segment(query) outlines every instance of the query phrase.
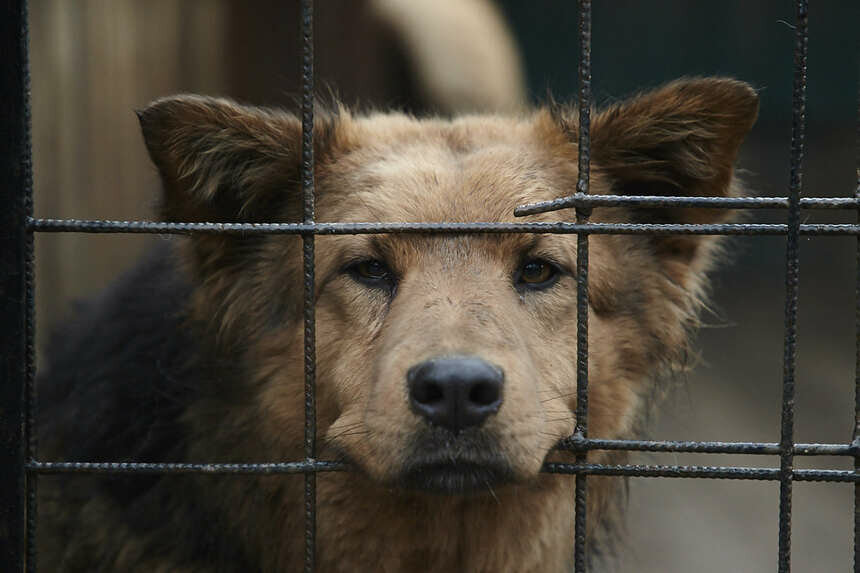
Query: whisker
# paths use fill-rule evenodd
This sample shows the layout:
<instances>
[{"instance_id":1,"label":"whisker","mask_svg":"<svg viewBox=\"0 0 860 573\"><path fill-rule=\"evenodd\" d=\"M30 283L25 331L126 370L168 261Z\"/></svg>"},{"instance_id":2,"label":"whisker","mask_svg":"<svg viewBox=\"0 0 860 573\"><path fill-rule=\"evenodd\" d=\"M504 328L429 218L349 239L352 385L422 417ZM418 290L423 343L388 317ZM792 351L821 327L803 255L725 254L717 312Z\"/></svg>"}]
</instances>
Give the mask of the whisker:
<instances>
[{"instance_id":1,"label":"whisker","mask_svg":"<svg viewBox=\"0 0 860 573\"><path fill-rule=\"evenodd\" d=\"M490 494L494 499L499 506L501 506L501 503L494 490L491 484L485 479L483 479L484 482Z\"/></svg>"}]
</instances>

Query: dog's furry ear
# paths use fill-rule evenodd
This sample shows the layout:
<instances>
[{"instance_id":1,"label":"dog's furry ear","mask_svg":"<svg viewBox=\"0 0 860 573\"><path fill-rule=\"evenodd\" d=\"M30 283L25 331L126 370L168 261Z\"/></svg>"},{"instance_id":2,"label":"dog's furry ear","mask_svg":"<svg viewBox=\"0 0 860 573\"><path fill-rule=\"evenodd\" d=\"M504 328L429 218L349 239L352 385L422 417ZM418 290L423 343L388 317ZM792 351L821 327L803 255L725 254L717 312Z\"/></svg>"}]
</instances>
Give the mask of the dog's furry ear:
<instances>
[{"instance_id":1,"label":"dog's furry ear","mask_svg":"<svg viewBox=\"0 0 860 573\"><path fill-rule=\"evenodd\" d=\"M290 218L297 217L301 156L301 122L295 115L281 111L241 105L226 99L189 95L178 95L157 100L138 113L144 139L150 155L162 178L164 190L161 212L164 219L170 221L256 222L294 212ZM315 148L323 150L331 138L337 119L336 114L319 110L315 127Z\"/></svg>"},{"instance_id":2,"label":"dog's furry ear","mask_svg":"<svg viewBox=\"0 0 860 573\"><path fill-rule=\"evenodd\" d=\"M607 176L613 193L626 195L731 196L742 194L741 187L734 180L734 166L741 143L755 122L758 111L758 96L747 83L723 78L680 79L614 105L595 114L592 121L591 136L594 167ZM704 284L704 273L712 263L711 253L716 242L713 237L682 235L651 237L664 276L697 298ZM730 220L732 212L724 209L662 208L631 208L628 215L636 223L718 223Z\"/></svg>"},{"instance_id":3,"label":"dog's furry ear","mask_svg":"<svg viewBox=\"0 0 860 573\"><path fill-rule=\"evenodd\" d=\"M592 154L599 167L609 175L615 193L629 195L668 195L727 196L733 192L731 184L735 162L740 145L756 120L758 109L757 93L747 83L723 78L680 79L679 80L611 106L593 116L591 132ZM684 209L663 211L664 222L715 222L725 215L725 211Z\"/></svg>"}]
</instances>

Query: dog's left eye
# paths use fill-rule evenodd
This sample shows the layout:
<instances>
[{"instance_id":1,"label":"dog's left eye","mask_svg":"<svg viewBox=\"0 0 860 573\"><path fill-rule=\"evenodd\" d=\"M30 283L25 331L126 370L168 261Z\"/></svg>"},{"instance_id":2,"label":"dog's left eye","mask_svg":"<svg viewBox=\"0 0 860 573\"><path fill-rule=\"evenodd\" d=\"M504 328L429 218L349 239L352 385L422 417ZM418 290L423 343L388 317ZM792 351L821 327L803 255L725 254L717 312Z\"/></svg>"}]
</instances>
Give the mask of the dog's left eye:
<instances>
[{"instance_id":1,"label":"dog's left eye","mask_svg":"<svg viewBox=\"0 0 860 573\"><path fill-rule=\"evenodd\" d=\"M557 280L560 274L559 270L557 266L545 260L539 259L529 259L523 263L516 275L516 282L518 287L536 290L544 289L553 285Z\"/></svg>"},{"instance_id":2,"label":"dog's left eye","mask_svg":"<svg viewBox=\"0 0 860 573\"><path fill-rule=\"evenodd\" d=\"M347 270L353 277L357 281L369 286L389 289L394 286L395 278L393 273L384 262L374 259L368 259L350 265Z\"/></svg>"}]
</instances>

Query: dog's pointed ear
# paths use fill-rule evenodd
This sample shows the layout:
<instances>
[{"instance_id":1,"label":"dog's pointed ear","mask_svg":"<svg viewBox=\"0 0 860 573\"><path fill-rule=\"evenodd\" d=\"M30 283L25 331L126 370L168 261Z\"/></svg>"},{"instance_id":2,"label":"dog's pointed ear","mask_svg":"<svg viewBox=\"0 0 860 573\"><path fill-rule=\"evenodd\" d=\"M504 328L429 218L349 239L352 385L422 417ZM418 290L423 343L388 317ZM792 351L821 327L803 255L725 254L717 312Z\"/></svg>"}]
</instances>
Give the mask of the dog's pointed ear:
<instances>
[{"instance_id":1,"label":"dog's pointed ear","mask_svg":"<svg viewBox=\"0 0 860 573\"><path fill-rule=\"evenodd\" d=\"M679 80L611 106L593 116L591 132L592 152L595 162L609 176L614 193L629 195L727 196L733 192L731 184L735 162L740 145L756 120L758 109L757 93L747 83L723 78L700 78ZM725 210L674 209L663 212L663 222L717 222L725 216Z\"/></svg>"},{"instance_id":2,"label":"dog's pointed ear","mask_svg":"<svg viewBox=\"0 0 860 573\"><path fill-rule=\"evenodd\" d=\"M679 80L613 105L593 115L591 130L592 165L610 184L610 193L628 195L699 196L721 197L741 195L743 190L734 177L734 166L741 143L755 122L758 111L758 96L747 83L723 78L699 78ZM661 274L688 293L698 293L704 286L704 273L711 265L715 237L691 235L650 236L654 254L661 267ZM640 223L717 223L729 221L733 213L728 209L661 208L634 207L626 210L625 220ZM575 131L575 117L564 126L568 132Z\"/></svg>"},{"instance_id":3,"label":"dog's pointed ear","mask_svg":"<svg viewBox=\"0 0 860 573\"><path fill-rule=\"evenodd\" d=\"M157 100L138 113L146 147L161 176L164 188L161 215L167 221L255 222L278 215L282 216L298 208L297 191L299 187L301 156L301 122L295 115L281 111L242 105L226 99L189 95L178 95ZM333 134L338 115L322 110L317 113L315 128L315 149L325 149Z\"/></svg>"}]
</instances>

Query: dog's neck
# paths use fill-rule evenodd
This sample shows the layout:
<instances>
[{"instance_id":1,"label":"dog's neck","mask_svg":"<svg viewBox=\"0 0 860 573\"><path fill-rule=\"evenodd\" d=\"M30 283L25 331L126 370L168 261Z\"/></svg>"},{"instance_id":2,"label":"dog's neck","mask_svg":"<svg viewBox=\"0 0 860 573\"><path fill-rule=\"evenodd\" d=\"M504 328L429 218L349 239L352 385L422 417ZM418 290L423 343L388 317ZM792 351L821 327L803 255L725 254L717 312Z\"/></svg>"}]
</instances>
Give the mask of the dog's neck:
<instances>
[{"instance_id":1,"label":"dog's neck","mask_svg":"<svg viewBox=\"0 0 860 573\"><path fill-rule=\"evenodd\" d=\"M317 474L316 551L317 567L320 572L353 572L358 563L370 570L384 572L420 571L435 572L467 571L472 572L563 572L571 569L574 556L573 477L543 474L532 484L503 486L491 492L461 497L407 492L397 489L387 490L352 472ZM299 475L278 486L272 494L288 501L282 509L270 505L268 513L274 521L260 529L259 546L252 549L262 557L262 570L291 571L300 567L304 553L305 520L302 501L303 481ZM599 532L589 531L589 554L602 553L603 535ZM606 498L591 495L588 509L607 516Z\"/></svg>"}]
</instances>

